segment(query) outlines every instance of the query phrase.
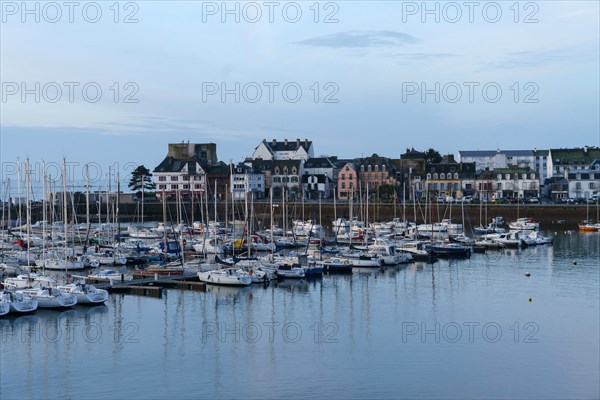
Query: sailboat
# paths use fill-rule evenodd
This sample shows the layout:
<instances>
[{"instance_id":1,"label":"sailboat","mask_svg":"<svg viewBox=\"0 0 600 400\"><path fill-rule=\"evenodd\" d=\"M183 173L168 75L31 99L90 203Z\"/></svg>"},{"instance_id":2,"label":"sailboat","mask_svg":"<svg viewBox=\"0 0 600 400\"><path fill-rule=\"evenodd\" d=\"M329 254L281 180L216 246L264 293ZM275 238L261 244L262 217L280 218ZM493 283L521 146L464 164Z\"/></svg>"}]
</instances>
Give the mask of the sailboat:
<instances>
[{"instance_id":1,"label":"sailboat","mask_svg":"<svg viewBox=\"0 0 600 400\"><path fill-rule=\"evenodd\" d=\"M583 222L578 225L579 231L586 232L596 232L599 230L599 226L600 224L592 224L589 218L589 202L586 202L586 221Z\"/></svg>"}]
</instances>

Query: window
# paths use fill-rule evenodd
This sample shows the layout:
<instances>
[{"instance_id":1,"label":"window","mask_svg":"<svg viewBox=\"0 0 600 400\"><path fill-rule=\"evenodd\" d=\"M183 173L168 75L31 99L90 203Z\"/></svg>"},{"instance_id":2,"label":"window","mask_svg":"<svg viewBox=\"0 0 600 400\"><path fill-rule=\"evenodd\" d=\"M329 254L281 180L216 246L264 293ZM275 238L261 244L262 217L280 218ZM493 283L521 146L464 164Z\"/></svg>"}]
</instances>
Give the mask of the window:
<instances>
[{"instance_id":1,"label":"window","mask_svg":"<svg viewBox=\"0 0 600 400\"><path fill-rule=\"evenodd\" d=\"M296 176L292 176L291 178L291 182L297 183L298 181L298 177Z\"/></svg>"},{"instance_id":2,"label":"window","mask_svg":"<svg viewBox=\"0 0 600 400\"><path fill-rule=\"evenodd\" d=\"M178 181L178 176L171 176L171 181Z\"/></svg>"},{"instance_id":3,"label":"window","mask_svg":"<svg viewBox=\"0 0 600 400\"><path fill-rule=\"evenodd\" d=\"M595 189L595 187L594 182L590 182L589 185L589 189Z\"/></svg>"},{"instance_id":4,"label":"window","mask_svg":"<svg viewBox=\"0 0 600 400\"><path fill-rule=\"evenodd\" d=\"M274 173L275 171L275 175L279 175L280 174L280 170L279 167L276 167Z\"/></svg>"},{"instance_id":5,"label":"window","mask_svg":"<svg viewBox=\"0 0 600 400\"><path fill-rule=\"evenodd\" d=\"M379 166L377 165L374 166L374 171L377 172L379 171Z\"/></svg>"},{"instance_id":6,"label":"window","mask_svg":"<svg viewBox=\"0 0 600 400\"><path fill-rule=\"evenodd\" d=\"M384 172L386 171L386 166L384 165L383 164L381 168L383 173Z\"/></svg>"},{"instance_id":7,"label":"window","mask_svg":"<svg viewBox=\"0 0 600 400\"><path fill-rule=\"evenodd\" d=\"M196 189L200 189L201 187L201 185L197 184L195 184L194 187Z\"/></svg>"},{"instance_id":8,"label":"window","mask_svg":"<svg viewBox=\"0 0 600 400\"><path fill-rule=\"evenodd\" d=\"M281 182L281 178L279 177L274 177L273 180L274 183L279 183Z\"/></svg>"},{"instance_id":9,"label":"window","mask_svg":"<svg viewBox=\"0 0 600 400\"><path fill-rule=\"evenodd\" d=\"M510 174L505 174L505 178L506 180L510 180Z\"/></svg>"},{"instance_id":10,"label":"window","mask_svg":"<svg viewBox=\"0 0 600 400\"><path fill-rule=\"evenodd\" d=\"M342 178L344 181L345 177L345 174L342 174L341 176L341 180Z\"/></svg>"},{"instance_id":11,"label":"window","mask_svg":"<svg viewBox=\"0 0 600 400\"><path fill-rule=\"evenodd\" d=\"M158 188L162 190L166 189L166 185L164 184L160 184L162 185L158 185Z\"/></svg>"},{"instance_id":12,"label":"window","mask_svg":"<svg viewBox=\"0 0 600 400\"><path fill-rule=\"evenodd\" d=\"M346 188L345 183L346 182L342 182L341 187L343 189L345 189Z\"/></svg>"},{"instance_id":13,"label":"window","mask_svg":"<svg viewBox=\"0 0 600 400\"><path fill-rule=\"evenodd\" d=\"M497 175L497 180L502 180L502 175L500 174Z\"/></svg>"},{"instance_id":14,"label":"window","mask_svg":"<svg viewBox=\"0 0 600 400\"><path fill-rule=\"evenodd\" d=\"M372 169L371 165L369 165L368 164L367 169L370 173L372 170Z\"/></svg>"},{"instance_id":15,"label":"window","mask_svg":"<svg viewBox=\"0 0 600 400\"><path fill-rule=\"evenodd\" d=\"M173 184L172 186L171 184L171 190L178 190L178 186L177 184Z\"/></svg>"},{"instance_id":16,"label":"window","mask_svg":"<svg viewBox=\"0 0 600 400\"><path fill-rule=\"evenodd\" d=\"M184 190L189 190L190 186L189 184L184 184L183 187Z\"/></svg>"},{"instance_id":17,"label":"window","mask_svg":"<svg viewBox=\"0 0 600 400\"><path fill-rule=\"evenodd\" d=\"M502 183L498 182L497 184L497 188L495 189L499 190L502 190Z\"/></svg>"},{"instance_id":18,"label":"window","mask_svg":"<svg viewBox=\"0 0 600 400\"><path fill-rule=\"evenodd\" d=\"M443 173L440 174L440 179L445 179L445 174Z\"/></svg>"},{"instance_id":19,"label":"window","mask_svg":"<svg viewBox=\"0 0 600 400\"><path fill-rule=\"evenodd\" d=\"M282 176L282 182L285 183L289 182L289 178L288 176L284 176L283 178Z\"/></svg>"},{"instance_id":20,"label":"window","mask_svg":"<svg viewBox=\"0 0 600 400\"><path fill-rule=\"evenodd\" d=\"M349 166L346 166L345 169L347 171L349 171Z\"/></svg>"},{"instance_id":21,"label":"window","mask_svg":"<svg viewBox=\"0 0 600 400\"><path fill-rule=\"evenodd\" d=\"M184 181L189 181L189 176L187 175L185 175L182 177Z\"/></svg>"},{"instance_id":22,"label":"window","mask_svg":"<svg viewBox=\"0 0 600 400\"><path fill-rule=\"evenodd\" d=\"M432 176L431 175L429 172L427 175L427 178L426 179L430 180Z\"/></svg>"},{"instance_id":23,"label":"window","mask_svg":"<svg viewBox=\"0 0 600 400\"><path fill-rule=\"evenodd\" d=\"M353 175L351 174L349 174L348 179L351 180L353 179Z\"/></svg>"},{"instance_id":24,"label":"window","mask_svg":"<svg viewBox=\"0 0 600 400\"><path fill-rule=\"evenodd\" d=\"M535 179L535 174L533 173L531 174L530 175L530 179L533 179L531 180Z\"/></svg>"},{"instance_id":25,"label":"window","mask_svg":"<svg viewBox=\"0 0 600 400\"><path fill-rule=\"evenodd\" d=\"M522 179L525 180L527 179L527 175L525 174L526 173L522 174Z\"/></svg>"},{"instance_id":26,"label":"window","mask_svg":"<svg viewBox=\"0 0 600 400\"><path fill-rule=\"evenodd\" d=\"M200 181L201 179L201 177L199 176L194 176L194 181Z\"/></svg>"},{"instance_id":27,"label":"window","mask_svg":"<svg viewBox=\"0 0 600 400\"><path fill-rule=\"evenodd\" d=\"M365 170L364 165L361 165L361 172L364 172Z\"/></svg>"},{"instance_id":28,"label":"window","mask_svg":"<svg viewBox=\"0 0 600 400\"><path fill-rule=\"evenodd\" d=\"M160 182L162 182L166 181L166 177L164 176L160 176L159 179Z\"/></svg>"},{"instance_id":29,"label":"window","mask_svg":"<svg viewBox=\"0 0 600 400\"><path fill-rule=\"evenodd\" d=\"M454 179L459 179L459 174L458 173L454 173Z\"/></svg>"},{"instance_id":30,"label":"window","mask_svg":"<svg viewBox=\"0 0 600 400\"><path fill-rule=\"evenodd\" d=\"M433 179L436 180L438 179L438 174L436 173L433 174Z\"/></svg>"}]
</instances>

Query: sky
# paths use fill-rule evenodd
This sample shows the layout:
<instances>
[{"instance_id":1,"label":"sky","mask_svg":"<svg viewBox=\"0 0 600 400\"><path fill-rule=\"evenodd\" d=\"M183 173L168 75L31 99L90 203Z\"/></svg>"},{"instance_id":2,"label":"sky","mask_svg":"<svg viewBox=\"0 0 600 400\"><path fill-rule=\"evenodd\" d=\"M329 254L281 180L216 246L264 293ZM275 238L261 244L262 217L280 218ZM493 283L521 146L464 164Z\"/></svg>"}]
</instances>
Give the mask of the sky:
<instances>
[{"instance_id":1,"label":"sky","mask_svg":"<svg viewBox=\"0 0 600 400\"><path fill-rule=\"evenodd\" d=\"M481 149L529 149L600 145L599 104L600 9L598 1L476 2L327 1L215 2L154 0L130 2L75 2L71 9L63 3L1 1L0 48L0 152L3 182L10 177L14 183L17 163L29 158L38 185L43 160L57 172L64 157L69 162L69 179L81 179L85 163L93 163L93 185L104 185L108 170L125 178L135 165L144 164L152 170L165 157L168 142L216 142L219 160L237 162L248 156L263 139L308 139L314 142L315 154L352 158L376 154L396 158L409 147L420 149L435 148L444 153Z\"/></svg>"}]
</instances>

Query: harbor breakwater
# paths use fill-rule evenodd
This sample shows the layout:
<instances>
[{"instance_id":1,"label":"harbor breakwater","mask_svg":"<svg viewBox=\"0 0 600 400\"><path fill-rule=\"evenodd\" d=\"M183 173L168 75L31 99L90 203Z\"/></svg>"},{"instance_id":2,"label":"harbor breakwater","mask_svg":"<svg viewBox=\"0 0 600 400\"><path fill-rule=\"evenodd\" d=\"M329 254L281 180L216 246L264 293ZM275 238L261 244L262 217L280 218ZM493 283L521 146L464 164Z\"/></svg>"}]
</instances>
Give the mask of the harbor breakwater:
<instances>
[{"instance_id":1,"label":"harbor breakwater","mask_svg":"<svg viewBox=\"0 0 600 400\"><path fill-rule=\"evenodd\" d=\"M524 205L508 204L491 204L483 208L476 204L464 205L465 224L475 226L499 216L507 220L513 220L519 217L531 217L547 225L552 224L572 226L586 219L588 214L591 220L596 220L598 211L596 205L577 205L531 204ZM350 218L350 208L349 204L338 204L334 207L333 203L304 203L286 203L288 221L294 219L321 221L324 226L330 227L335 217ZM437 221L452 216L453 221L460 222L462 218L462 207L458 205L448 206L444 204L435 204L426 208L423 203L415 207L411 204L405 206L406 220L414 220L415 210L417 223L423 223L426 217L426 221ZM404 219L404 209L402 205L384 204L369 204L369 222L390 220L395 217ZM204 214L208 208L209 219L214 221L214 204L203 205L201 212L200 204L181 204L181 214L184 221L206 221ZM270 203L258 202L249 207L255 217L256 228L269 227L271 219ZM139 203L124 203L118 207L119 222L125 223L141 221ZM144 221L163 221L163 205L159 202L152 202L144 205ZM217 202L217 221L232 220L232 203ZM103 205L99 216L96 204L90 206L90 221L94 223L107 221L107 209ZM86 222L86 208L84 204L69 207L69 221L74 209L76 214L76 223ZM177 221L177 203L173 201L166 204L166 219L169 223ZM283 226L282 204L274 204L273 209L273 220L276 225ZM243 219L245 205L241 202L234 205L235 219ZM366 207L353 204L352 215L359 218L364 215ZM42 219L41 206L32 208L32 223ZM108 209L110 216L109 221L114 221L118 211L112 206ZM12 221L17 220L18 208L13 206L11 210ZM62 220L60 206L54 210L55 220ZM26 212L22 209L23 221ZM5 218L8 213L5 209ZM47 215L53 214L47 211Z\"/></svg>"}]
</instances>

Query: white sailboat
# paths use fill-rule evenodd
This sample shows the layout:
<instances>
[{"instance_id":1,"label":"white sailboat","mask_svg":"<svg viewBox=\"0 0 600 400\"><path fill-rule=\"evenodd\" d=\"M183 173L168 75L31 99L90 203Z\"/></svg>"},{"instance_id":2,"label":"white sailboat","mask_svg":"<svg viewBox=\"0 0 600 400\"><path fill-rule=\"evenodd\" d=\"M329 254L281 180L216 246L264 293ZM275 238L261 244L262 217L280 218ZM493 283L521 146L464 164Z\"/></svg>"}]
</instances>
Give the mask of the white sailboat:
<instances>
[{"instance_id":1,"label":"white sailboat","mask_svg":"<svg viewBox=\"0 0 600 400\"><path fill-rule=\"evenodd\" d=\"M96 288L94 285L78 283L72 283L66 285L58 286L59 290L65 293L69 293L75 295L77 299L77 304L102 304L108 300L108 291L101 289Z\"/></svg>"}]
</instances>

